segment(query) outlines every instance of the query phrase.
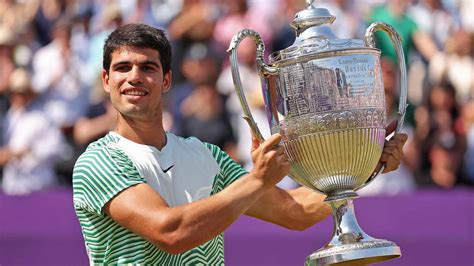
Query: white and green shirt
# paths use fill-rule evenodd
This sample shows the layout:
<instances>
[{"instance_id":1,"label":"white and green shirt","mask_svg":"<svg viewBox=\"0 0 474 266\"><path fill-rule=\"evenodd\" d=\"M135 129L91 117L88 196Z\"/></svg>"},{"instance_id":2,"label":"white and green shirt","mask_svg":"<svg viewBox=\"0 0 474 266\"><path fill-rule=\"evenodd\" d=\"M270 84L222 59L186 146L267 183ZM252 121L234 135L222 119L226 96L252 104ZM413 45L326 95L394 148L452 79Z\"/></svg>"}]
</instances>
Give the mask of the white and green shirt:
<instances>
[{"instance_id":1,"label":"white and green shirt","mask_svg":"<svg viewBox=\"0 0 474 266\"><path fill-rule=\"evenodd\" d=\"M177 255L166 253L141 237L122 227L106 215L102 210L105 204L121 191L136 184L145 183L154 188L166 201L171 207L188 203L207 197L220 191L247 172L215 145L204 143L195 138L182 138L167 132L167 144L161 151L154 147L133 142L112 131L106 136L91 144L79 158L75 165L73 174L74 206L79 219L91 264L121 264L130 263L134 264L173 265L224 265L223 233L198 247Z\"/></svg>"}]
</instances>

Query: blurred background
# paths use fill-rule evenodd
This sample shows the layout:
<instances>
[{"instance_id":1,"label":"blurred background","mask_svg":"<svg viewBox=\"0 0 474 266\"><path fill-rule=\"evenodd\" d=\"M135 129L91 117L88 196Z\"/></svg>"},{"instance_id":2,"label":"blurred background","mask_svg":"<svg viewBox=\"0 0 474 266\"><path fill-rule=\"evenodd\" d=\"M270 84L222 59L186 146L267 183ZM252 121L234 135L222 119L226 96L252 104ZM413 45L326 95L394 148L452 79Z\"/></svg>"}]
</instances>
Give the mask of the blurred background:
<instances>
[{"instance_id":1,"label":"blurred background","mask_svg":"<svg viewBox=\"0 0 474 266\"><path fill-rule=\"evenodd\" d=\"M295 37L289 23L297 12L306 7L305 1L296 0L25 0L0 0L0 168L0 265L35 264L62 265L59 253L79 264L87 264L79 226L72 207L71 179L74 162L89 144L114 129L115 114L101 85L102 51L104 40L111 31L124 23L144 23L165 29L173 47L173 87L166 95L164 122L166 130L182 136L194 136L219 146L246 168L251 167L249 128L241 118L242 112L234 88L226 50L233 35L243 28L255 29L264 39L267 54L291 46ZM401 259L395 265L473 265L474 235L474 24L474 0L328 0L315 2L317 6L328 8L337 18L332 27L337 37L363 39L365 30L373 21L384 21L392 25L401 35L408 69L408 108L403 131L409 134L409 140L405 146L403 163L397 171L382 175L360 192L362 205L367 209L388 209L383 214L387 222L404 225L397 227L401 232L411 227L416 231L427 223L435 223L426 232L426 236L445 230L452 231L450 239L448 233L429 240L431 244L445 242L453 255L440 245L436 263L422 264L420 254L405 262ZM240 75L253 113L265 136L269 135L260 84L255 65L255 44L245 40L239 48ZM381 49L387 112L393 118L398 105L399 92L395 52L384 34L377 36L377 46ZM238 236L237 232L261 225L243 221L229 236ZM415 241L407 235L404 244L422 247L426 240ZM286 177L278 186L289 188L298 186ZM382 214L372 213L365 216L369 225ZM408 218L437 214L425 221ZM275 259L274 266L284 262L273 252L269 252ZM330 234L319 237L322 246ZM319 246L310 241L308 247L315 249ZM386 205L371 206L370 202ZM24 252L12 252L16 248Z\"/></svg>"}]
</instances>

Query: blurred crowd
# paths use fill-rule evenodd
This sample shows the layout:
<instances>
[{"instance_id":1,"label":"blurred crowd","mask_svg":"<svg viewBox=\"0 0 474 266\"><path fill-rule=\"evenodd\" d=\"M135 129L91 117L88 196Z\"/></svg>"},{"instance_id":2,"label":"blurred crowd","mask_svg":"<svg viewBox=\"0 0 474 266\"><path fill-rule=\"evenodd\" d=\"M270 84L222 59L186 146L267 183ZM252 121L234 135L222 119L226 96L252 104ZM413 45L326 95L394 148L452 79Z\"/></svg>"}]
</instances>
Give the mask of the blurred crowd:
<instances>
[{"instance_id":1,"label":"blurred crowd","mask_svg":"<svg viewBox=\"0 0 474 266\"><path fill-rule=\"evenodd\" d=\"M219 146L246 167L250 167L250 130L242 118L242 111L235 92L226 50L233 35L243 28L255 29L263 38L267 53L286 48L293 43L295 35L289 24L296 12L306 8L306 2L300 0L52 0L0 0L0 165L2 169L1 191L8 194L24 194L56 186L70 186L73 163L88 144L114 129L115 114L101 85L102 49L104 39L114 28L126 23L144 23L165 29L173 47L173 87L166 95L164 122L166 129L182 136L194 136ZM328 8L337 18L332 27L338 37L363 39L365 30L373 21L383 21L392 25L402 37L408 72L408 107L404 130L410 137L405 149L403 163L397 171L382 175L360 192L364 194L394 194L408 192L427 186L446 188L474 185L474 136L474 0L328 0L315 2L317 6ZM243 41L239 48L240 73L249 103L264 135L269 136L260 82L255 65L255 44L251 41ZM382 65L388 115L393 118L398 106L399 96L396 55L387 36L377 34L377 45L382 51ZM296 186L289 178L279 185L287 187Z\"/></svg>"}]
</instances>

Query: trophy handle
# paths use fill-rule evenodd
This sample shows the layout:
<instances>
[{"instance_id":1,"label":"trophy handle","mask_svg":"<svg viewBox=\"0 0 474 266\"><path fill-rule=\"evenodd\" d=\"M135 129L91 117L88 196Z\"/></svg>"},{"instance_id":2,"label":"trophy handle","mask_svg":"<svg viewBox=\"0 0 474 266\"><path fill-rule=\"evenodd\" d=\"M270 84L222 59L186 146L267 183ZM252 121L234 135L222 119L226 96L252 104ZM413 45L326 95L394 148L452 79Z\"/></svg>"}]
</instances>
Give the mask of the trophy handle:
<instances>
[{"instance_id":1,"label":"trophy handle","mask_svg":"<svg viewBox=\"0 0 474 266\"><path fill-rule=\"evenodd\" d=\"M365 35L365 44L369 47L376 48L375 44L374 35L375 31L381 30L387 33L391 40L395 48L399 65L400 89L400 97L398 110L397 117L397 126L395 132L400 133L402 129L404 121L407 105L407 75L405 59L401 42L401 38L394 28L388 24L381 22L373 22L367 29ZM379 165L375 170L368 179L365 184L358 188L359 189L364 187L372 181L378 174L382 172L385 167L384 165Z\"/></svg>"},{"instance_id":2,"label":"trophy handle","mask_svg":"<svg viewBox=\"0 0 474 266\"><path fill-rule=\"evenodd\" d=\"M235 88L242 107L244 115L243 117L249 125L253 135L262 143L264 139L253 117L251 112L243 90L240 76L238 66L237 49L241 41L247 37L251 37L256 44L257 48L256 57L257 69L259 76L264 77L268 75L273 75L278 73L278 69L270 66L265 63L263 58L265 47L261 37L256 31L249 29L243 29L234 35L227 50L230 54L231 71Z\"/></svg>"}]
</instances>

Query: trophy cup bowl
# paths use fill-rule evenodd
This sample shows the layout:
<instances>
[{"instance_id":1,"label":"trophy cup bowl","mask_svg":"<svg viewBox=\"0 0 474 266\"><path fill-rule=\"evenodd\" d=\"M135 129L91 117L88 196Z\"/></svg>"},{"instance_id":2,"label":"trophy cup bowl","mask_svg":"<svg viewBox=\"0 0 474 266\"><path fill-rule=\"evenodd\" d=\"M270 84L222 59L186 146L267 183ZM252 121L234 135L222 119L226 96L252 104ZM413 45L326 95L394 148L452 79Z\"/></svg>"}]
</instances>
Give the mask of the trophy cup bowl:
<instances>
[{"instance_id":1,"label":"trophy cup bowl","mask_svg":"<svg viewBox=\"0 0 474 266\"><path fill-rule=\"evenodd\" d=\"M328 10L314 7L312 1L308 1L308 8L297 13L294 20L289 24L296 30L296 38L293 46L270 54L270 63L266 64L263 59L264 45L259 34L253 30L245 29L236 34L232 40L229 49L234 84L242 106L245 119L248 123L253 133L260 141L264 139L254 121L242 88L237 61L237 49L240 42L247 37L253 38L257 46L257 70L261 79L266 111L271 132L281 134L283 146L291 164L289 176L300 184L326 195L325 202L331 206L333 212L334 226L332 239L323 247L306 258L306 265L364 265L399 257L401 253L400 249L394 242L370 237L358 225L354 212L353 199L357 197L356 191L369 183L384 169L379 163L385 141L386 109L379 50L374 45L374 32L381 30L388 34L394 44L399 63L400 87L397 132L402 128L406 106L407 89L405 61L399 35L391 26L380 22L373 23L367 30L365 40L349 39L338 39L328 27L335 19Z\"/></svg>"}]
</instances>

